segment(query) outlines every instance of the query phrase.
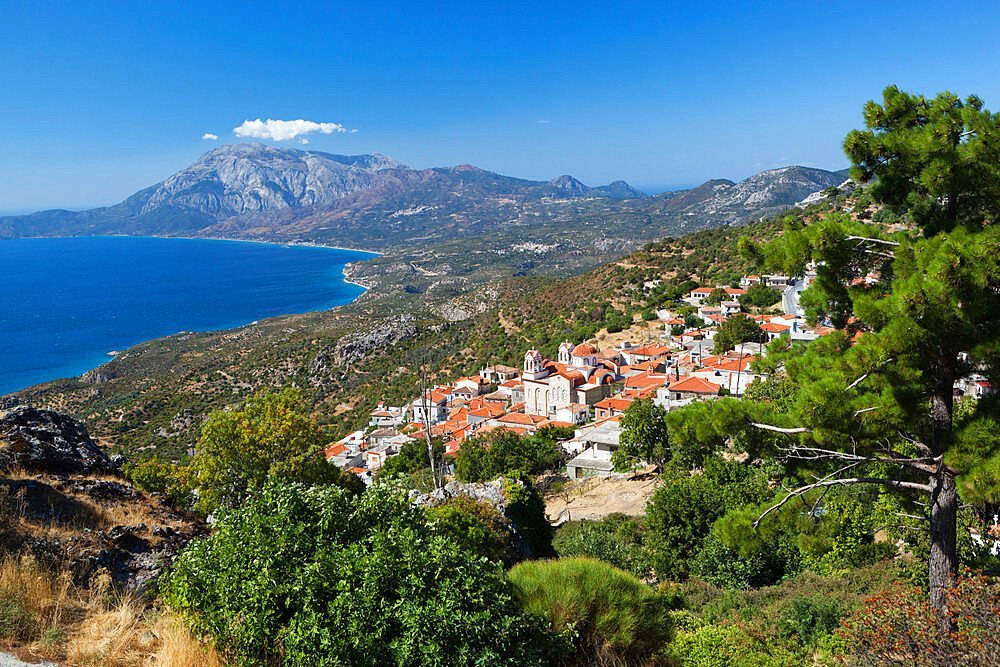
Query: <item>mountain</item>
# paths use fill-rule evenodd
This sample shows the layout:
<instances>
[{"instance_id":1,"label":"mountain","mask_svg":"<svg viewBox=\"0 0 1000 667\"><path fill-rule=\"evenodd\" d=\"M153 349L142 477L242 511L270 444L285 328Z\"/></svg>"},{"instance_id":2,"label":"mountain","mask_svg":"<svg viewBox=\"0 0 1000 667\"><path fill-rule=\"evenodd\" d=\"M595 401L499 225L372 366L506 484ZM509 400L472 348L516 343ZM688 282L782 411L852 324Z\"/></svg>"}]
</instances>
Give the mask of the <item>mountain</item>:
<instances>
[{"instance_id":1,"label":"mountain","mask_svg":"<svg viewBox=\"0 0 1000 667\"><path fill-rule=\"evenodd\" d=\"M690 190L649 197L622 181L591 188L568 174L546 182L509 177L467 165L416 170L381 154L347 156L253 144L233 144L210 150L187 168L113 206L78 212L57 210L0 218L0 238L116 234L239 238L320 243L380 249L482 236L493 238L499 233L548 242L568 231L565 241L575 248L591 248L596 244L616 251L625 250L607 238L650 240L680 232L745 222L795 204L810 193L842 182L840 175L817 169L790 167L762 172L738 183L716 179Z\"/></svg>"}]
</instances>

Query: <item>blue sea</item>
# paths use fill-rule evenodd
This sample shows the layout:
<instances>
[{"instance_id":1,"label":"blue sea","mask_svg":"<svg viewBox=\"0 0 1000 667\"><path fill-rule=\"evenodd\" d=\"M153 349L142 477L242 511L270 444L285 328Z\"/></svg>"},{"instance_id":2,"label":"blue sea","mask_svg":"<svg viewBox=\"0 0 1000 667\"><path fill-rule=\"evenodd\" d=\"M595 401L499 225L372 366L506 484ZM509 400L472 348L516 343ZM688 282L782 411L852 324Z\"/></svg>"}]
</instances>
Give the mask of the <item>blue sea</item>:
<instances>
[{"instance_id":1,"label":"blue sea","mask_svg":"<svg viewBox=\"0 0 1000 667\"><path fill-rule=\"evenodd\" d=\"M346 263L371 258L374 254L360 251L228 241L123 237L0 240L0 395L45 381L77 375L109 360L108 352L181 331L204 331L240 326L265 317L327 309L350 302L365 290L343 280L342 270Z\"/></svg>"}]
</instances>

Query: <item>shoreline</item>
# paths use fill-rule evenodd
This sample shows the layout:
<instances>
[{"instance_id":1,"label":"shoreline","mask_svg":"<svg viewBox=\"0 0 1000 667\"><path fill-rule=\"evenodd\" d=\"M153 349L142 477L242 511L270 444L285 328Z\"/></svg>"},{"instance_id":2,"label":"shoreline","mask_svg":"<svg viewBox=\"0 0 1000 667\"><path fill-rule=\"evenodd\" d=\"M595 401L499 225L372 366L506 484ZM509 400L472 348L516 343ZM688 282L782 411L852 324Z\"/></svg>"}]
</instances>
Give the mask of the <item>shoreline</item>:
<instances>
[{"instance_id":1,"label":"shoreline","mask_svg":"<svg viewBox=\"0 0 1000 667\"><path fill-rule=\"evenodd\" d=\"M313 242L300 242L236 238L212 236L180 236L117 234L98 234L96 235L57 236L22 236L11 238L0 238L0 242L5 241L12 241L24 239L62 239L85 238L125 238L170 239L188 240L223 241L293 247L307 247L362 252L382 257L385 253L365 248L344 247Z\"/></svg>"},{"instance_id":2,"label":"shoreline","mask_svg":"<svg viewBox=\"0 0 1000 667\"><path fill-rule=\"evenodd\" d=\"M225 241L241 243L251 243L298 248L315 248L367 253L373 256L349 261L343 264L340 273L342 283L360 288L361 292L348 301L329 308L318 308L310 312L326 312L353 303L373 288L349 279L346 272L348 266L356 262L362 262L384 254L372 250L334 246L308 242L299 243L215 237L191 237L117 234L78 236L49 236L17 237L27 239L61 239L114 237L119 238L176 239L184 240ZM63 380L78 379L84 374L112 362L132 348L149 342L182 334L192 334L215 333L239 329L257 324L260 320L299 314L302 313L281 313L274 315L266 315L247 323L229 327L196 331L185 331L170 333L136 342L120 350L105 351L100 355L111 359L86 369L79 374L48 379L1 394L0 398L14 395L32 388Z\"/></svg>"}]
</instances>

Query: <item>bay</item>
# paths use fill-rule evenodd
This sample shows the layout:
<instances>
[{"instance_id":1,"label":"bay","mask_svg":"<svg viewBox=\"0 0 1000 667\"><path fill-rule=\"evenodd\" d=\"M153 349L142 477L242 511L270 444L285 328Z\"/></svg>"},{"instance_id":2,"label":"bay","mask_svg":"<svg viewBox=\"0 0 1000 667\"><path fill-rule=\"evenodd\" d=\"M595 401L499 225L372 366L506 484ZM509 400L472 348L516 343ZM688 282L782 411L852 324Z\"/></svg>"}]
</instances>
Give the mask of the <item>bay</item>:
<instances>
[{"instance_id":1,"label":"bay","mask_svg":"<svg viewBox=\"0 0 1000 667\"><path fill-rule=\"evenodd\" d=\"M328 309L355 300L365 289L343 281L344 265L376 256L362 251L230 241L134 237L19 238L0 241L0 395L53 379L78 375L109 360L108 352L181 331L205 331L240 326L270 316Z\"/></svg>"}]
</instances>

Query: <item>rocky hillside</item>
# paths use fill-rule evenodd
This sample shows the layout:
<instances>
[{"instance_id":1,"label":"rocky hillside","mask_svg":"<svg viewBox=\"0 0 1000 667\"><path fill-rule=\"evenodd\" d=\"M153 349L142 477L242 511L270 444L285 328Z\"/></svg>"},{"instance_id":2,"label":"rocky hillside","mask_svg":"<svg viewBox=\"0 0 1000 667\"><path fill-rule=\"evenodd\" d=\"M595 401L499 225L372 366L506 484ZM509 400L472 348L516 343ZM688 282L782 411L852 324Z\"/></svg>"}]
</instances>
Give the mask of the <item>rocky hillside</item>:
<instances>
[{"instance_id":1,"label":"rocky hillside","mask_svg":"<svg viewBox=\"0 0 1000 667\"><path fill-rule=\"evenodd\" d=\"M148 496L131 487L119 467L120 460L112 460L93 442L82 423L61 413L21 405L0 414L0 555L29 553L58 570L66 569L80 585L105 572L126 588L142 589L152 581L189 540L206 532L201 522L169 506L164 498Z\"/></svg>"}]
</instances>

